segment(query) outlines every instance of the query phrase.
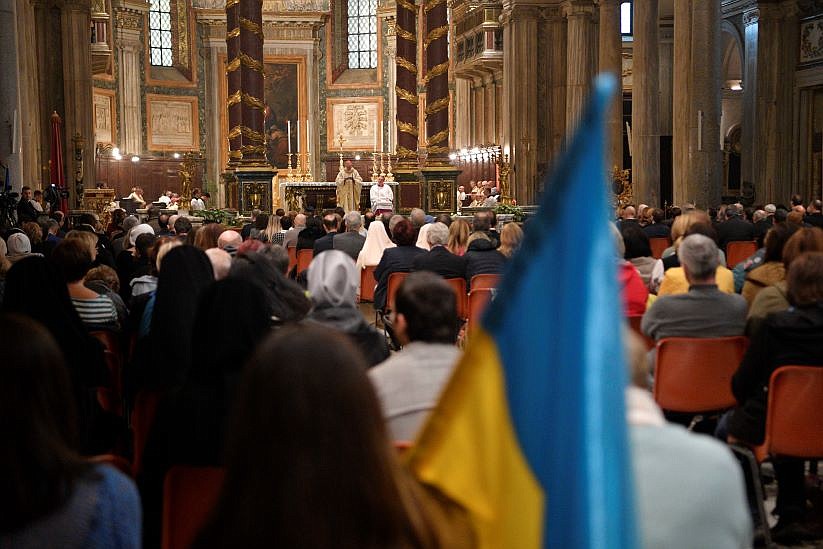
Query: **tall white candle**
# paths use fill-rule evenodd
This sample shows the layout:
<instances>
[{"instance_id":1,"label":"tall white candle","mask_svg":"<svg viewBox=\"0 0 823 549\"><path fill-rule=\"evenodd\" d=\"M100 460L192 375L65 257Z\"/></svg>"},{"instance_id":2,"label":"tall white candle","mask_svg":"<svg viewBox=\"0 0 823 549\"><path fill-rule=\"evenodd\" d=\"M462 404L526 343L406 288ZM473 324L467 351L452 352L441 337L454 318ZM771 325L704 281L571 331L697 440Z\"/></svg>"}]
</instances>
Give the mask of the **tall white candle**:
<instances>
[{"instance_id":1,"label":"tall white candle","mask_svg":"<svg viewBox=\"0 0 823 549\"><path fill-rule=\"evenodd\" d=\"M306 124L306 128L307 144L306 151L311 151L312 140L312 136L308 118L307 117Z\"/></svg>"},{"instance_id":2,"label":"tall white candle","mask_svg":"<svg viewBox=\"0 0 823 549\"><path fill-rule=\"evenodd\" d=\"M386 124L384 120L381 125L380 142L380 149L381 153L385 152L384 145L385 124Z\"/></svg>"},{"instance_id":3,"label":"tall white candle","mask_svg":"<svg viewBox=\"0 0 823 549\"><path fill-rule=\"evenodd\" d=\"M377 124L377 120L375 120L373 125L374 127L374 151L376 154L377 150L377 129L378 125Z\"/></svg>"},{"instance_id":4,"label":"tall white candle","mask_svg":"<svg viewBox=\"0 0 823 549\"><path fill-rule=\"evenodd\" d=\"M300 152L300 128L299 119L298 117L297 124L297 149L298 155Z\"/></svg>"},{"instance_id":5,"label":"tall white candle","mask_svg":"<svg viewBox=\"0 0 823 549\"><path fill-rule=\"evenodd\" d=\"M288 120L287 123L288 144L288 153L290 154L292 153L291 144L291 127L290 120Z\"/></svg>"}]
</instances>

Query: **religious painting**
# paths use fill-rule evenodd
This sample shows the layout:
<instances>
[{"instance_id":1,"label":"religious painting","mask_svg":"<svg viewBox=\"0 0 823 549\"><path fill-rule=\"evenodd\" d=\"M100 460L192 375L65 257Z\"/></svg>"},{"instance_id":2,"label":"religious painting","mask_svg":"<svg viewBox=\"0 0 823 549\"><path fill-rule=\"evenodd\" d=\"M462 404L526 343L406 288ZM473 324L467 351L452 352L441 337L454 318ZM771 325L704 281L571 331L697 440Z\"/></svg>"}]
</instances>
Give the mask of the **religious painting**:
<instances>
[{"instance_id":1,"label":"religious painting","mask_svg":"<svg viewBox=\"0 0 823 549\"><path fill-rule=\"evenodd\" d=\"M300 133L306 131L305 121L302 121L298 132L298 121L302 118L298 91L302 83L302 72L297 61L289 62L271 61L267 59L264 64L265 84L264 82L265 124L267 159L272 166L279 168L287 168L289 147L294 154L304 151L304 144L308 136ZM303 142L298 146L298 136ZM293 166L296 160L295 156L292 160ZM291 129L291 136L287 135Z\"/></svg>"},{"instance_id":2,"label":"religious painting","mask_svg":"<svg viewBox=\"0 0 823 549\"><path fill-rule=\"evenodd\" d=\"M199 150L198 115L198 97L182 96L166 96L148 94L147 99L147 118L148 146L149 150Z\"/></svg>"},{"instance_id":3,"label":"religious painting","mask_svg":"<svg viewBox=\"0 0 823 549\"><path fill-rule=\"evenodd\" d=\"M802 22L800 28L800 63L805 64L820 63L823 59L823 17L817 17Z\"/></svg>"},{"instance_id":4,"label":"religious painting","mask_svg":"<svg viewBox=\"0 0 823 549\"><path fill-rule=\"evenodd\" d=\"M327 151L363 151L384 150L383 138L384 131L382 117L382 97L369 97L367 98L336 98L327 100L328 129L327 134Z\"/></svg>"},{"instance_id":5,"label":"religious painting","mask_svg":"<svg viewBox=\"0 0 823 549\"><path fill-rule=\"evenodd\" d=\"M113 90L93 89L93 105L94 125L95 139L96 143L109 144L115 144L114 113L114 101L115 95Z\"/></svg>"}]
</instances>

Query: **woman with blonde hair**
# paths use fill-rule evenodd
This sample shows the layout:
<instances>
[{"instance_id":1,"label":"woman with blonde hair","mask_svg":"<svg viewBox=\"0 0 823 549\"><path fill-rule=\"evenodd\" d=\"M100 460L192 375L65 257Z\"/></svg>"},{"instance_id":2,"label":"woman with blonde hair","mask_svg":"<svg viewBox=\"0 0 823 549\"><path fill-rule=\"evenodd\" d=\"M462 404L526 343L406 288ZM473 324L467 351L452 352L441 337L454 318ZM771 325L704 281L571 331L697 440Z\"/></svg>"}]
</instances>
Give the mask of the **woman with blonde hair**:
<instances>
[{"instance_id":1,"label":"woman with blonde hair","mask_svg":"<svg viewBox=\"0 0 823 549\"><path fill-rule=\"evenodd\" d=\"M523 229L516 223L507 223L503 228L501 232L501 243L498 251L508 258L510 258L518 248L523 238Z\"/></svg>"},{"instance_id":2,"label":"woman with blonde hair","mask_svg":"<svg viewBox=\"0 0 823 549\"><path fill-rule=\"evenodd\" d=\"M469 236L471 231L468 222L460 218L456 218L449 227L449 236L447 245L447 249L452 253L459 256L465 255L468 245Z\"/></svg>"},{"instance_id":3,"label":"woman with blonde hair","mask_svg":"<svg viewBox=\"0 0 823 549\"><path fill-rule=\"evenodd\" d=\"M281 221L281 217L276 215L270 215L266 228L260 233L260 239L265 242L268 242L274 245L278 245L282 246L284 241L285 233L282 229Z\"/></svg>"}]
</instances>

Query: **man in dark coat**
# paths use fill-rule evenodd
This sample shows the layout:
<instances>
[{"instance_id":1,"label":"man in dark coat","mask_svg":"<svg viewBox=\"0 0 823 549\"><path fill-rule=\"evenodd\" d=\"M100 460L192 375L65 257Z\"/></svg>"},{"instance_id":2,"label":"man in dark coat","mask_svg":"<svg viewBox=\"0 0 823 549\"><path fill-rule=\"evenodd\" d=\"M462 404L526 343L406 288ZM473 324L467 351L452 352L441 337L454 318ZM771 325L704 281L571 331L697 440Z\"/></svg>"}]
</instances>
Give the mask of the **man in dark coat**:
<instances>
[{"instance_id":1,"label":"man in dark coat","mask_svg":"<svg viewBox=\"0 0 823 549\"><path fill-rule=\"evenodd\" d=\"M717 228L719 247L724 251L728 243L734 241L753 241L755 237L754 226L750 223L740 218L740 208L736 205L731 205L727 207L725 214L726 216L726 221L720 224Z\"/></svg>"},{"instance_id":2,"label":"man in dark coat","mask_svg":"<svg viewBox=\"0 0 823 549\"><path fill-rule=\"evenodd\" d=\"M466 259L452 253L445 247L448 241L449 229L441 222L430 224L426 239L431 248L428 254L422 254L415 258L412 265L413 271L431 271L445 278L464 278L466 271Z\"/></svg>"}]
</instances>

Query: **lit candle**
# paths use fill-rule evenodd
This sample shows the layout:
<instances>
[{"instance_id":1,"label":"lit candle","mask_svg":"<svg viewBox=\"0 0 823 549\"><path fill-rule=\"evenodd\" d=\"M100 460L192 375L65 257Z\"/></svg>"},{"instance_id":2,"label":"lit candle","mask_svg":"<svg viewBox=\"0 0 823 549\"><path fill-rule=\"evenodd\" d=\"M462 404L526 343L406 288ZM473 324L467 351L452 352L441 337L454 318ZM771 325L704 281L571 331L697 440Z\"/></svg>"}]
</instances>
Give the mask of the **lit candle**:
<instances>
[{"instance_id":1,"label":"lit candle","mask_svg":"<svg viewBox=\"0 0 823 549\"><path fill-rule=\"evenodd\" d=\"M287 123L288 143L288 153L290 154L292 153L291 146L291 127L290 120L288 120Z\"/></svg>"}]
</instances>

